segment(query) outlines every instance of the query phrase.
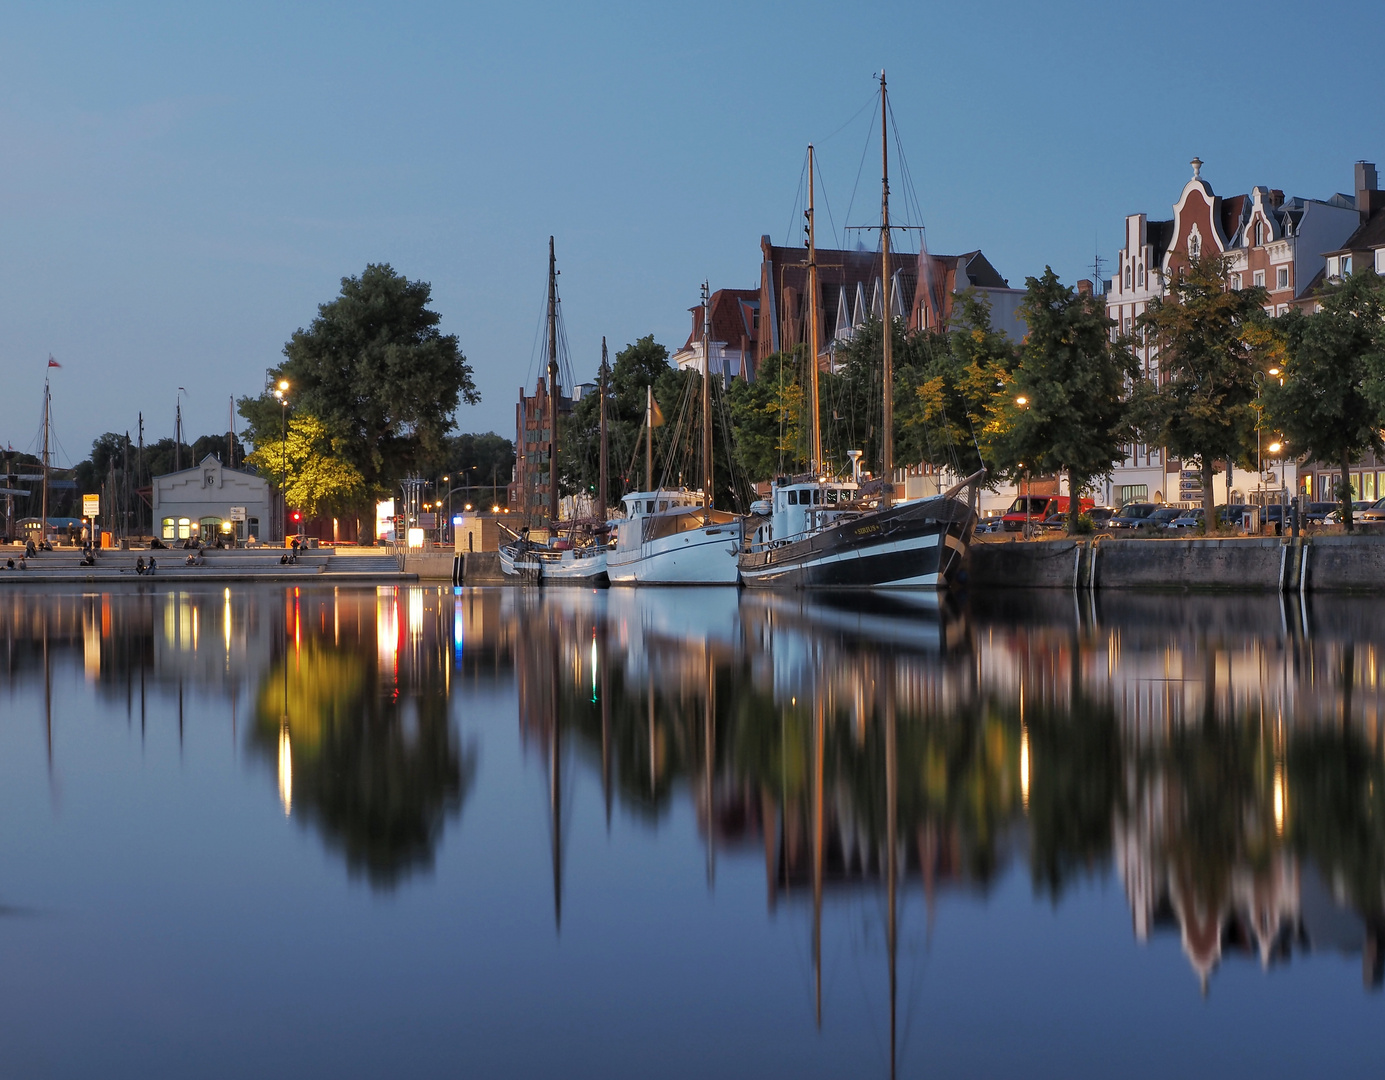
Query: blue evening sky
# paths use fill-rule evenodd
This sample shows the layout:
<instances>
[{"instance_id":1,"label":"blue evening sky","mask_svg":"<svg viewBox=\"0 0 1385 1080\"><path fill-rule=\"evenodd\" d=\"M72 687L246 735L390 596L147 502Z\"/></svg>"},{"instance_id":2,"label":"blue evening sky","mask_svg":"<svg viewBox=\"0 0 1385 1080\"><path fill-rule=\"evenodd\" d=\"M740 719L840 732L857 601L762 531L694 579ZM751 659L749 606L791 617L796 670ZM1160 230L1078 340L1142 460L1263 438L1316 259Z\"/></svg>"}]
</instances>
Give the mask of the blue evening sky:
<instances>
[{"instance_id":1,"label":"blue evening sky","mask_svg":"<svg viewBox=\"0 0 1385 1080\"><path fill-rule=\"evenodd\" d=\"M45 357L55 355L54 417L66 464L81 459L102 430L133 431L143 409L148 439L171 435L179 385L190 434L225 431L230 396L258 392L285 339L370 260L433 283L435 304L473 364L483 404L460 411L459 428L511 433L519 384L532 381L549 233L556 235L566 323L576 377L591 376L604 333L615 350L647 332L673 348L685 340L699 285L757 287L761 233L786 242L807 141L818 141L831 209L841 226L869 135L872 73L884 66L932 251L982 249L1014 285L1051 264L1067 282L1089 274L1094 249L1114 257L1126 212L1166 215L1198 154L1216 191L1237 193L1259 183L1316 198L1351 189L1353 160L1385 161L1378 4L1071 3L522 4L9 4L0 54L0 440L31 450L39 429ZM860 176L851 224L875 220L879 177L873 143Z\"/></svg>"}]
</instances>

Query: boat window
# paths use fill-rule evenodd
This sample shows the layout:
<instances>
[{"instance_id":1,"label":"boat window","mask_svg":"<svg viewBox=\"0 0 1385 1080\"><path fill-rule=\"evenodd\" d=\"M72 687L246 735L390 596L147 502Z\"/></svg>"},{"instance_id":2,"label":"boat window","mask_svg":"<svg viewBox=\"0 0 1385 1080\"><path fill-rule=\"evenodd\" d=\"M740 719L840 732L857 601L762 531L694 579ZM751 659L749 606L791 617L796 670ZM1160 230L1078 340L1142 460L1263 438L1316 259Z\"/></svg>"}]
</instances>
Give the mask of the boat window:
<instances>
[{"instance_id":1,"label":"boat window","mask_svg":"<svg viewBox=\"0 0 1385 1080\"><path fill-rule=\"evenodd\" d=\"M829 504L838 502L837 501L838 494L837 489L828 489L826 492L826 500Z\"/></svg>"},{"instance_id":2,"label":"boat window","mask_svg":"<svg viewBox=\"0 0 1385 1080\"><path fill-rule=\"evenodd\" d=\"M654 500L649 500L647 503L647 512L652 514L655 510L655 505L656 505Z\"/></svg>"},{"instance_id":3,"label":"boat window","mask_svg":"<svg viewBox=\"0 0 1385 1080\"><path fill-rule=\"evenodd\" d=\"M798 505L798 493L795 489L788 492L788 501L789 505Z\"/></svg>"},{"instance_id":4,"label":"boat window","mask_svg":"<svg viewBox=\"0 0 1385 1080\"><path fill-rule=\"evenodd\" d=\"M659 507L660 511L667 511L669 504L667 500L660 500Z\"/></svg>"},{"instance_id":5,"label":"boat window","mask_svg":"<svg viewBox=\"0 0 1385 1080\"><path fill-rule=\"evenodd\" d=\"M822 494L820 490L814 488L813 495L813 505L819 505L822 501Z\"/></svg>"}]
</instances>

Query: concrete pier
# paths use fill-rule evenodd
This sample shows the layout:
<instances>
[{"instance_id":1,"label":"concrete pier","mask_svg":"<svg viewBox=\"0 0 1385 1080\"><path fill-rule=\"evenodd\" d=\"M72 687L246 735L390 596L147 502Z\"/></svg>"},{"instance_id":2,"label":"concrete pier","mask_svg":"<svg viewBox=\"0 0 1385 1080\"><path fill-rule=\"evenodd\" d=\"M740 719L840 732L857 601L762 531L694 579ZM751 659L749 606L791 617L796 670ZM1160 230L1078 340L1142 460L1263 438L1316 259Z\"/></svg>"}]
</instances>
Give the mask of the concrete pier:
<instances>
[{"instance_id":1,"label":"concrete pier","mask_svg":"<svg viewBox=\"0 0 1385 1080\"><path fill-rule=\"evenodd\" d=\"M982 588L1139 589L1144 590L1279 592L1385 592L1385 535L1319 535L1298 539L1268 537L1200 538L1131 538L1061 539L1027 542L977 542L970 547L967 568L968 584Z\"/></svg>"}]
</instances>

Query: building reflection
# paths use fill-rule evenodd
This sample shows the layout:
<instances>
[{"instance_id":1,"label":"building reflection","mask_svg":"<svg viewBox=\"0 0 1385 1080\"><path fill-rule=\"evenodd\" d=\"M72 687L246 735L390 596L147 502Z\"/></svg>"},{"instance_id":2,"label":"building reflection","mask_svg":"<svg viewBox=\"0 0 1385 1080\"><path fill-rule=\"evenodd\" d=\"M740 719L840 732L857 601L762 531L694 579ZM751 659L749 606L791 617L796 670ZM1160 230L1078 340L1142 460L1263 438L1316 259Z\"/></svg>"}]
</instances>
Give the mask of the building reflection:
<instances>
[{"instance_id":1,"label":"building reflection","mask_svg":"<svg viewBox=\"0 0 1385 1080\"><path fill-rule=\"evenodd\" d=\"M1381 735L1384 621L1371 603L1340 597L1305 611L1296 600L1248 597L1034 596L977 598L964 610L903 597L761 596L709 590L692 598L634 589L531 597L517 625L521 731L540 749L567 746L570 760L600 779L606 805L655 822L680 798L691 800L706 844L709 882L719 857L763 858L768 906L803 903L811 911L813 956L818 958L824 905L865 890L919 898L929 919L940 891L985 894L1010 867L1027 870L1035 890L1057 902L1075 884L1114 872L1123 885L1137 939L1176 934L1196 981L1205 991L1221 963L1242 956L1271 969L1297 952L1357 953L1367 987L1379 987L1385 905L1385 785Z\"/></svg>"}]
</instances>

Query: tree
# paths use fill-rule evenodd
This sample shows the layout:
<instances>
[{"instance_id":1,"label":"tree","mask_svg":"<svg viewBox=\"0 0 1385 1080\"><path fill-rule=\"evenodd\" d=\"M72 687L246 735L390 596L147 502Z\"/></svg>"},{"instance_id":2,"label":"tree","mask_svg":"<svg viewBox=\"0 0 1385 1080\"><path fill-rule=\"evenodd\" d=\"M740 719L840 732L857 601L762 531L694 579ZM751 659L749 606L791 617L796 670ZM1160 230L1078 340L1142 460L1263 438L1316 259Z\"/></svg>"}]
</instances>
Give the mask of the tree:
<instances>
[{"instance_id":1,"label":"tree","mask_svg":"<svg viewBox=\"0 0 1385 1080\"><path fill-rule=\"evenodd\" d=\"M1385 412L1385 280L1368 267L1320 293L1320 310L1307 315L1295 309L1276 320L1283 339L1283 386L1270 380L1262 396L1266 425L1281 432L1294 454L1332 463L1341 469L1342 480L1336 492L1348 532L1353 529L1350 467L1368 451L1385 452L1380 430Z\"/></svg>"},{"instance_id":2,"label":"tree","mask_svg":"<svg viewBox=\"0 0 1385 1080\"><path fill-rule=\"evenodd\" d=\"M442 317L430 309L431 285L422 281L409 281L387 264L369 264L360 276L343 278L339 297L321 305L310 327L297 330L283 349L286 361L271 373L271 381L287 380L293 407L317 416L331 437L334 453L355 467L363 479L362 496L386 492L395 480L420 465L423 453L437 453L460 401L475 404L480 400L472 379L472 370L453 335L443 335L438 328ZM242 398L239 407L257 445L274 436L279 407L268 393L256 398Z\"/></svg>"},{"instance_id":3,"label":"tree","mask_svg":"<svg viewBox=\"0 0 1385 1080\"><path fill-rule=\"evenodd\" d=\"M311 519L330 509L355 505L365 493L364 479L352 464L332 455L331 441L326 425L316 417L300 411L290 421L286 439L267 441L258 446L246 461L263 475L280 482L288 505L302 511Z\"/></svg>"},{"instance_id":4,"label":"tree","mask_svg":"<svg viewBox=\"0 0 1385 1080\"><path fill-rule=\"evenodd\" d=\"M481 433L464 433L444 438L437 454L432 456L427 463L427 475L451 477L446 485L438 490L443 498L449 488L485 489L499 499L499 489L512 479L516 455L514 442L493 432Z\"/></svg>"},{"instance_id":5,"label":"tree","mask_svg":"<svg viewBox=\"0 0 1385 1080\"><path fill-rule=\"evenodd\" d=\"M905 427L916 425L923 435L920 459L936 466L955 468L960 475L969 475L984 467L994 470L995 462L982 452L981 435L991 425L997 386L1008 381L1017 361L1016 347L1004 333L991 328L989 301L969 289L955 297L953 328L946 349L935 350L923 367L916 393L918 408L914 414L906 414Z\"/></svg>"},{"instance_id":6,"label":"tree","mask_svg":"<svg viewBox=\"0 0 1385 1080\"><path fill-rule=\"evenodd\" d=\"M1112 340L1113 323L1100 296L1078 293L1063 284L1049 267L1041 278L1028 278L1021 313L1029 328L1014 369L995 392L996 405L987 432L988 452L1000 467L1014 474L1022 468L1042 472L1067 472L1069 484L1068 535L1076 532L1081 493L1125 456L1124 448L1133 438L1129 389L1139 376L1138 367L1125 343Z\"/></svg>"},{"instance_id":7,"label":"tree","mask_svg":"<svg viewBox=\"0 0 1385 1080\"><path fill-rule=\"evenodd\" d=\"M1245 460L1255 447L1257 385L1254 378L1262 368L1263 350L1254 332L1267 318L1263 309L1267 294L1262 287L1234 290L1227 288L1227 260L1215 254L1204 255L1179 268L1168 283L1168 295L1154 299L1139 320L1140 331L1152 335L1164 384L1143 395L1139 412L1144 438L1181 457L1198 459L1201 465L1204 515L1209 527L1216 521L1213 488L1214 462L1219 459L1229 462Z\"/></svg>"}]
</instances>

